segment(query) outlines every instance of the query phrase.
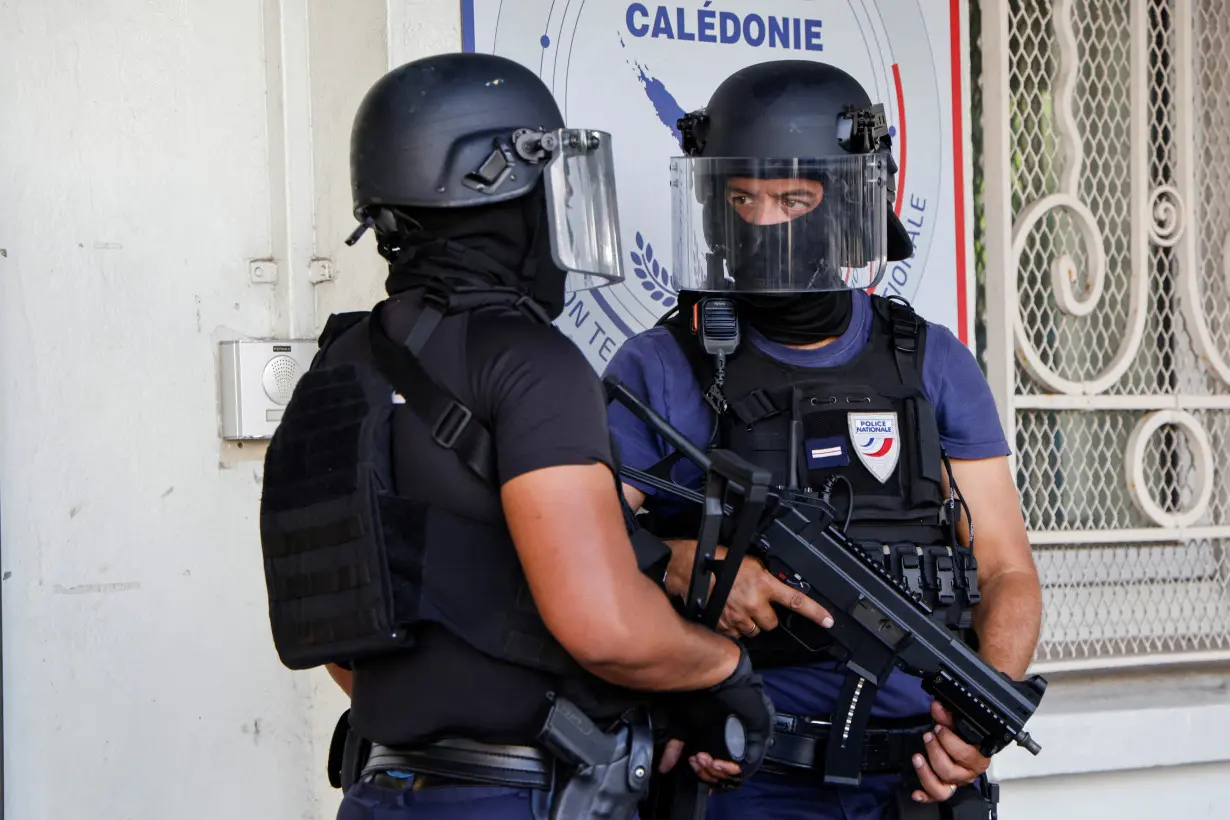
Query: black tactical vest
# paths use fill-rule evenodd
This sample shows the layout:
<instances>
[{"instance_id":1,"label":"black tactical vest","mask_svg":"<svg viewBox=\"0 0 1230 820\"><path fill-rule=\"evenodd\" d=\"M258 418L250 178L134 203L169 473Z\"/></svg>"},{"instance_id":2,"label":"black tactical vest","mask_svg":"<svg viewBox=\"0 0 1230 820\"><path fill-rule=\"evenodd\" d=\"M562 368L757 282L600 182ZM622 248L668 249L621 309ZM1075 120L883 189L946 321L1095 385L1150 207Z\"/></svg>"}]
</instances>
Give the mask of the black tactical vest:
<instances>
[{"instance_id":1,"label":"black tactical vest","mask_svg":"<svg viewBox=\"0 0 1230 820\"><path fill-rule=\"evenodd\" d=\"M703 351L692 323L678 316L664 323L687 355L702 389L718 414L714 446L726 448L771 471L775 485L813 492L832 503L852 540L935 607L936 618L972 641L970 607L979 601L973 552L958 544L953 528L959 503L954 495L946 500L941 483L946 463L933 408L923 393L922 372L926 325L904 301L872 296L873 326L868 343L852 361L833 368L800 368L774 360L746 342L725 360L723 373ZM757 666L792 665L817 658L790 635L791 615L787 614L780 629L764 633L747 643Z\"/></svg>"},{"instance_id":2,"label":"black tactical vest","mask_svg":"<svg viewBox=\"0 0 1230 820\"><path fill-rule=\"evenodd\" d=\"M416 356L443 314L458 311L456 303L425 308L405 342L387 337L380 317L385 302L371 312L331 316L321 339L320 352L297 386L266 454L260 525L273 638L283 664L295 670L412 649L414 625L435 622L489 656L600 688L600 682L582 670L549 633L537 611L500 509L492 439L483 421L425 371ZM472 503L413 503L399 493L394 481L394 415L407 414L431 433L423 442L456 451L451 467L478 489ZM413 459L408 478L417 488L455 485L457 476L415 474ZM462 310L494 305L513 308L516 297L487 295L462 305Z\"/></svg>"}]
</instances>

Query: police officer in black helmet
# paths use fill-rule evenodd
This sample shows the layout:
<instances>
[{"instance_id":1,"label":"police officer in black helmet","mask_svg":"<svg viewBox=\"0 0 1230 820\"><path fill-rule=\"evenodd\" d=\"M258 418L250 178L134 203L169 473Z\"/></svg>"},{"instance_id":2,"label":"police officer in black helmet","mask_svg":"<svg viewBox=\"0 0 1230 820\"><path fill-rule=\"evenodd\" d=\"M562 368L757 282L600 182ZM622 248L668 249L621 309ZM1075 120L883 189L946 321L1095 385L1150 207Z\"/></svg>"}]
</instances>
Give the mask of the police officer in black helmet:
<instances>
[{"instance_id":1,"label":"police officer in black helmet","mask_svg":"<svg viewBox=\"0 0 1230 820\"><path fill-rule=\"evenodd\" d=\"M1040 623L1040 591L993 398L972 353L945 328L923 321L904 301L868 295L890 262L912 256L912 240L892 211L897 184L886 115L852 76L834 67L810 61L775 61L743 68L721 83L705 107L680 119L684 156L671 161L679 311L622 345L607 369L696 444L724 447L771 471L776 485L819 494L835 506L852 539L927 600L938 619L980 651L990 664L1019 679L1030 662ZM709 800L709 820L803 817L827 820L987 819L995 793L982 777L989 762L955 734L951 716L911 677L897 671L875 685L848 676L824 639L828 613L752 558L746 558L718 626L745 641L777 709L774 740L760 775L741 789ZM695 508L630 479L624 489L631 506L648 510L648 525L672 547L666 588L680 595L690 575L697 534ZM622 406L611 407L611 427L625 465L697 487L700 473ZM861 778L826 777L828 738L866 697L874 697L867 745L842 751Z\"/></svg>"},{"instance_id":2,"label":"police officer in black helmet","mask_svg":"<svg viewBox=\"0 0 1230 820\"><path fill-rule=\"evenodd\" d=\"M659 587L668 553L661 542L638 533L618 491L601 384L579 350L549 323L560 314L567 289L599 287L622 279L609 134L566 128L549 90L528 69L498 56L451 53L419 60L390 72L371 88L355 117L350 158L358 238L371 230L389 267L386 299L367 312L331 316L312 367L299 383L266 457L261 526L273 635L281 660L294 670L325 665L353 699L331 751L330 775L346 791L339 818L631 817L655 763L648 705L676 716L671 733L697 741L741 728L744 749L719 748L745 776L757 770L768 737L772 708L740 644L680 619Z\"/></svg>"}]
</instances>

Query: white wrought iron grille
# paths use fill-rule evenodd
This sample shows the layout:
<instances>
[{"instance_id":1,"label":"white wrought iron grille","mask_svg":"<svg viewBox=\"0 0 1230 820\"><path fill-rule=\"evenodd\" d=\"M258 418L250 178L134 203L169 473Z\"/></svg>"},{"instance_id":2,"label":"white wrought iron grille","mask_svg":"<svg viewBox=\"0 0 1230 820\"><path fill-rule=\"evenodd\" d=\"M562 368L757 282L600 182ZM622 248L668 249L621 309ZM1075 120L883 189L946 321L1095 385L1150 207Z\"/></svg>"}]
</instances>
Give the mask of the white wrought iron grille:
<instances>
[{"instance_id":1,"label":"white wrought iron grille","mask_svg":"<svg viewBox=\"0 0 1230 820\"><path fill-rule=\"evenodd\" d=\"M1230 219L1230 4L1224 0L989 0L973 4L982 39L972 65L982 74L973 105L981 111L980 259L985 261L987 367L1015 453L1018 486L1044 586L1045 614L1037 666L1055 669L1163 662L1230 654Z\"/></svg>"}]
</instances>

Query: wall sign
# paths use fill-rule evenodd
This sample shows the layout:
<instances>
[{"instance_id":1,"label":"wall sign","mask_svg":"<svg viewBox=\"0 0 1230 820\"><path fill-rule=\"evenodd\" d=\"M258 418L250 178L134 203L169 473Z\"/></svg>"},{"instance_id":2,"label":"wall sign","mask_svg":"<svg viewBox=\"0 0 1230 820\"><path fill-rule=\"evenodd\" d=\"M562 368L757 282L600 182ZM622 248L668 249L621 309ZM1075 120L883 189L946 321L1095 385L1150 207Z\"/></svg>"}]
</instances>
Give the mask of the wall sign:
<instances>
[{"instance_id":1,"label":"wall sign","mask_svg":"<svg viewBox=\"0 0 1230 820\"><path fill-rule=\"evenodd\" d=\"M835 64L853 75L888 110L899 171L896 211L916 241L915 257L891 265L876 291L905 296L928 319L948 326L967 344L972 337L972 238L966 157L968 106L963 67L966 7L962 0L693 0L672 5L604 0L462 0L463 48L507 56L534 70L553 91L568 125L612 132L628 276L622 285L572 295L557 325L580 345L599 371L626 338L650 326L675 302L669 275L671 240L669 158L681 154L675 122L683 113L703 106L721 81L743 66L770 60L809 59Z\"/></svg>"}]
</instances>

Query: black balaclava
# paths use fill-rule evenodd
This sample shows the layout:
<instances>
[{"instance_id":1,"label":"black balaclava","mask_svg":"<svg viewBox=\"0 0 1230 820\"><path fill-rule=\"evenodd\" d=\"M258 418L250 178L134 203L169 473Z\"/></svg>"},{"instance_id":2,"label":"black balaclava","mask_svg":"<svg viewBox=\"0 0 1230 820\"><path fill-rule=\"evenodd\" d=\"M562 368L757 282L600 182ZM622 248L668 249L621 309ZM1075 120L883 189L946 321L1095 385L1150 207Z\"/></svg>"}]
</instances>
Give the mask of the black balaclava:
<instances>
[{"instance_id":1,"label":"black balaclava","mask_svg":"<svg viewBox=\"0 0 1230 820\"><path fill-rule=\"evenodd\" d=\"M745 222L728 203L724 203L725 233L729 238L722 251L730 272L738 286L754 290L771 289L783 283L773 275L788 270L791 280L787 285L792 289L844 289L846 285L829 261L838 255L838 249L831 247L828 210L823 202L811 212L784 222L762 225ZM788 249L788 256L782 253L780 249Z\"/></svg>"},{"instance_id":2,"label":"black balaclava","mask_svg":"<svg viewBox=\"0 0 1230 820\"><path fill-rule=\"evenodd\" d=\"M757 225L744 221L725 199L725 182L716 180L721 189L720 199L715 197L715 217L725 223L723 233L732 238L722 253L738 286L750 288L770 287L775 284L769 272L785 262L790 266L794 287L830 288L834 290L787 293L756 293L736 292L732 294L745 321L768 339L785 345L808 345L839 336L847 330L852 316L853 303L850 291L828 262L836 255L829 246L828 216L824 201L815 209L792 220L768 225ZM790 248L789 260L772 258L777 248ZM811 280L802 281L801 273L810 270ZM826 200L834 192L825 185Z\"/></svg>"},{"instance_id":3,"label":"black balaclava","mask_svg":"<svg viewBox=\"0 0 1230 820\"><path fill-rule=\"evenodd\" d=\"M772 341L787 345L807 345L842 335L849 327L853 308L852 291L845 290L797 294L731 294L739 308L739 315L753 328Z\"/></svg>"},{"instance_id":4,"label":"black balaclava","mask_svg":"<svg viewBox=\"0 0 1230 820\"><path fill-rule=\"evenodd\" d=\"M393 259L385 286L389 295L420 285L431 278L464 280L465 284L485 283L512 288L532 296L553 320L563 312L566 271L555 266L551 252L542 182L529 194L514 200L477 207L449 209L400 208L396 210L407 231L384 242L400 247Z\"/></svg>"}]
</instances>

